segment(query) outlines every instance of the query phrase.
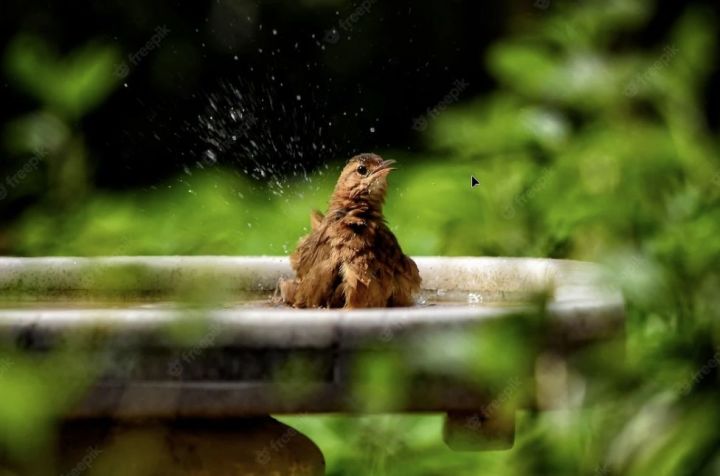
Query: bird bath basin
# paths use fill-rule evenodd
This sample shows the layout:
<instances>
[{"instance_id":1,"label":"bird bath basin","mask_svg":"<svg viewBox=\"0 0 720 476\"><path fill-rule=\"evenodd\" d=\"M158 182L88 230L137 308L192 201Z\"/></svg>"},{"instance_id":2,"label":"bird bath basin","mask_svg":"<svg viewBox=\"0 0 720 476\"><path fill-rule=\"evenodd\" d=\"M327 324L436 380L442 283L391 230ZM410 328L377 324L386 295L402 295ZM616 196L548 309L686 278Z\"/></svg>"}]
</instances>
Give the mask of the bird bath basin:
<instances>
[{"instance_id":1,"label":"bird bath basin","mask_svg":"<svg viewBox=\"0 0 720 476\"><path fill-rule=\"evenodd\" d=\"M447 414L444 437L452 449L498 449L512 446L515 408L551 408L567 403L557 378L550 393L542 380L565 356L624 335L624 307L622 297L597 265L573 261L515 258L416 258L425 289L417 307L358 310L297 310L271 303L278 278L292 275L285 257L134 257L56 258L0 258L0 344L27 353L45 354L78 342L88 359L96 365L91 381L63 413L65 429L74 441L86 441L99 426L149 426L195 448L218 435L225 445L251 446L252 465L278 464L279 471L291 464L305 464L306 474L322 474L322 457L310 440L266 416L284 414L382 412L439 412ZM366 403L364 394L358 390L359 361L388 356L403 385L403 396ZM482 337L489 334L520 339L524 356L510 366L501 346L497 355L506 375L487 377L478 371L456 372L456 368L475 368L474 344L482 348ZM178 339L174 329L186 322L198 329L194 339ZM470 348L471 353L456 353L458 338ZM420 355L422 349L438 347L435 358ZM492 369L495 357L485 353L485 368ZM524 389L511 398L506 395L508 386ZM235 430L250 437L235 440L227 436ZM468 336L480 336L480 341L468 341Z\"/></svg>"}]
</instances>

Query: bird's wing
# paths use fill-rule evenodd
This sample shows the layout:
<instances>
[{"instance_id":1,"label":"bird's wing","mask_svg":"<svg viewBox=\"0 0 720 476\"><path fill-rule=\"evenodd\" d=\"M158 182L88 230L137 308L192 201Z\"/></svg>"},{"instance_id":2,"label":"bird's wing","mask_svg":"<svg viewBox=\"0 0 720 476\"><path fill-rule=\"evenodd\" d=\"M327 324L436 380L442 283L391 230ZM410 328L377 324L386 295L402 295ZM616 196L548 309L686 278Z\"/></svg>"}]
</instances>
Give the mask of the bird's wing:
<instances>
[{"instance_id":1,"label":"bird's wing","mask_svg":"<svg viewBox=\"0 0 720 476\"><path fill-rule=\"evenodd\" d=\"M291 257L291 262L297 274L297 286L293 304L297 307L308 308L322 306L333 306L338 299L337 292L339 267L338 263L332 257L330 239L330 235L324 223L319 228L303 239Z\"/></svg>"},{"instance_id":2,"label":"bird's wing","mask_svg":"<svg viewBox=\"0 0 720 476\"><path fill-rule=\"evenodd\" d=\"M330 260L331 256L331 250L329 242L329 236L327 232L327 227L320 225L301 240L296 250L291 256L291 264L296 273L298 278L303 278L308 272L322 263Z\"/></svg>"},{"instance_id":3,"label":"bird's wing","mask_svg":"<svg viewBox=\"0 0 720 476\"><path fill-rule=\"evenodd\" d=\"M385 264L386 270L393 278L393 286L390 305L399 306L407 306L412 305L413 301L412 296L420 289L421 279L416 263L410 258L404 254L395 236L390 230L383 226L378 231L379 256L378 261Z\"/></svg>"}]
</instances>

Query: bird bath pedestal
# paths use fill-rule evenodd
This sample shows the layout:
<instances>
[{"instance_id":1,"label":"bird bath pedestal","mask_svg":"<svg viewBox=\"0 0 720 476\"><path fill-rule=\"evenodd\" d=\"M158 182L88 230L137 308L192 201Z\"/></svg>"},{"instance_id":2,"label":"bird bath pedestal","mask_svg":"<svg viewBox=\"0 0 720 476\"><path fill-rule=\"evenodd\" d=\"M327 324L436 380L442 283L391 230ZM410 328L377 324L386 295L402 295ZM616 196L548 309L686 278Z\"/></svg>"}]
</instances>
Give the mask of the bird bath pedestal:
<instances>
[{"instance_id":1,"label":"bird bath pedestal","mask_svg":"<svg viewBox=\"0 0 720 476\"><path fill-rule=\"evenodd\" d=\"M624 301L596 265L572 261L514 258L415 258L423 279L424 297L433 302L413 308L351 310L297 310L268 303L279 278L292 275L285 257L137 257L73 258L0 258L0 289L8 301L0 310L0 344L24 353L52 356L57 350L79 345L85 361L94 364L92 375L63 411L57 446L58 466L51 469L69 475L78 464L96 465L100 474L133 474L133 465L145 465L142 474L324 474L323 454L311 440L268 415L325 413L392 412L439 412L447 415L443 436L451 448L465 450L511 448L514 439L514 407L546 409L563 403L563 398L551 398L542 389L541 372L554 368L537 362L561 361L565 356L598 343L623 337ZM506 400L497 387L481 388L482 375L446 375L414 359L416 345L441 347L456 337L498 333L527 338L526 360L509 379L524 388L521 398L513 398L510 411L493 411ZM392 399L365 408L362 395L353 391L364 358L390 354L403 383L404 398ZM200 326L199 338L191 340L176 337L181 322ZM264 301L237 302L237 296L260 296ZM136 447L148 450L143 458L129 456ZM456 367L468 367L467 357L460 355ZM88 447L97 449L96 457L88 459ZM564 389L554 388L552 394L562 394Z\"/></svg>"}]
</instances>

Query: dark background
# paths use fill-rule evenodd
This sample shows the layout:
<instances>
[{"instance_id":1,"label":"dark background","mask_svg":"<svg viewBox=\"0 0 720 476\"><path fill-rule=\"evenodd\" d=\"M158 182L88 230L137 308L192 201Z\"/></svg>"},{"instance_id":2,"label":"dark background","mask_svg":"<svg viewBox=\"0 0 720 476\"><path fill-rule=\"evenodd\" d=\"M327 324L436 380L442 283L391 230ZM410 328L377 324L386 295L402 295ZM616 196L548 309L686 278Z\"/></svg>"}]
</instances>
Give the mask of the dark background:
<instances>
[{"instance_id":1,"label":"dark background","mask_svg":"<svg viewBox=\"0 0 720 476\"><path fill-rule=\"evenodd\" d=\"M260 154L278 174L316 167L330 160L343 159L357 152L387 148L415 150L424 147L411 122L443 98L456 80L466 80L470 86L461 93L467 99L495 87L484 69L483 52L493 40L542 17L548 12L528 1L496 2L457 1L401 1L369 3L373 14L363 15L335 44L325 41L324 35L361 5L341 2L311 6L298 2L148 2L136 0L119 2L3 2L0 29L3 45L19 31L37 34L55 46L61 55L91 40L115 44L125 56L140 49L162 25L171 29L167 37L134 67L109 98L83 119L80 126L93 158L94 184L101 188L124 188L150 185L202 160L208 147L200 117L207 114L212 94L224 110L240 103L258 119L247 135L255 137L254 144L240 141L217 159L262 180L248 165ZM612 47L621 50L629 45L652 45L665 35L689 2L658 2L653 18L643 29L623 38ZM0 121L4 122L38 106L4 77ZM717 67L705 89L708 120L715 131L718 126L717 108L719 79ZM244 102L237 99L228 90L233 87L246 93ZM717 1L703 2L717 14Z\"/></svg>"}]
</instances>

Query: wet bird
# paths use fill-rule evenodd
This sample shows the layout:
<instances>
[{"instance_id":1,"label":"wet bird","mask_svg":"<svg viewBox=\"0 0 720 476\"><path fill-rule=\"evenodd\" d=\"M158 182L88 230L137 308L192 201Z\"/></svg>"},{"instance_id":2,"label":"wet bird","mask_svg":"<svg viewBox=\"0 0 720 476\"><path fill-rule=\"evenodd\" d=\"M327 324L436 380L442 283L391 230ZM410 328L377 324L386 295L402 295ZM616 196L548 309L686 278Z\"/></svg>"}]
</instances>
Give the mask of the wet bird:
<instances>
[{"instance_id":1,"label":"wet bird","mask_svg":"<svg viewBox=\"0 0 720 476\"><path fill-rule=\"evenodd\" d=\"M385 222L382 211L387 189L387 178L392 169L393 160L384 160L378 155L366 153L355 156L346 165L340 175L325 216L316 210L311 213L311 232L302 239L289 260L297 276L293 279L280 280L280 290L283 302L298 308L328 307L335 308L400 307L413 305L413 296L420 288L421 279L415 262L403 253L398 241Z\"/></svg>"}]
</instances>

